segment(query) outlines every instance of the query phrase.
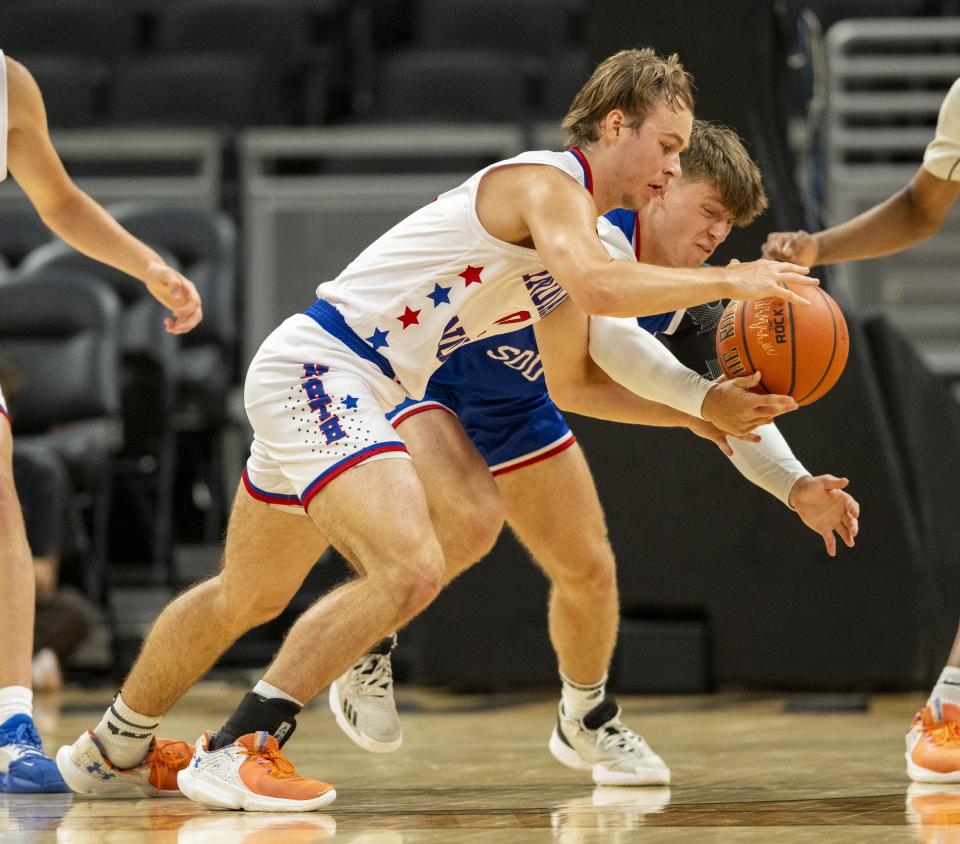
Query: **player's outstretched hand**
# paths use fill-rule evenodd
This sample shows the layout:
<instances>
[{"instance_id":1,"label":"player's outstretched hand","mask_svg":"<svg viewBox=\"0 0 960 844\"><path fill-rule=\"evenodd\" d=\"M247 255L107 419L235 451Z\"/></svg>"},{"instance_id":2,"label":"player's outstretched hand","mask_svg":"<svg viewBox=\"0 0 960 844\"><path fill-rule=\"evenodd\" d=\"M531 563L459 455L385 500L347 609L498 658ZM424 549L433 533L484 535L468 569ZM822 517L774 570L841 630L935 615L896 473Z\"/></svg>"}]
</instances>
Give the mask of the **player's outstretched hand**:
<instances>
[{"instance_id":1,"label":"player's outstretched hand","mask_svg":"<svg viewBox=\"0 0 960 844\"><path fill-rule=\"evenodd\" d=\"M781 261L788 261L807 266L815 266L818 259L818 247L812 235L805 231L801 230L793 232L774 232L769 235L762 248L762 254L764 258Z\"/></svg>"},{"instance_id":2,"label":"player's outstretched hand","mask_svg":"<svg viewBox=\"0 0 960 844\"><path fill-rule=\"evenodd\" d=\"M172 316L165 318L164 323L167 331L174 334L185 334L198 325L202 319L202 305L200 297L193 283L176 270L162 262L157 261L150 264L147 271L146 285L151 294L166 308L171 311Z\"/></svg>"},{"instance_id":3,"label":"player's outstretched hand","mask_svg":"<svg viewBox=\"0 0 960 844\"><path fill-rule=\"evenodd\" d=\"M759 383L762 376L759 372L729 380L723 375L705 396L701 408L701 415L718 428L737 438L743 438L757 427L769 423L774 417L797 409L799 405L789 396L770 394L757 394L749 391Z\"/></svg>"},{"instance_id":4,"label":"player's outstretched hand","mask_svg":"<svg viewBox=\"0 0 960 844\"><path fill-rule=\"evenodd\" d=\"M860 507L858 502L844 490L849 483L848 479L827 475L814 477L806 476L796 481L789 495L789 503L797 512L804 524L823 537L828 555L832 557L836 555L836 535L849 547L854 547L859 525Z\"/></svg>"},{"instance_id":5,"label":"player's outstretched hand","mask_svg":"<svg viewBox=\"0 0 960 844\"><path fill-rule=\"evenodd\" d=\"M796 285L809 286L819 286L819 280L808 276L809 268L798 264L762 259L742 264L734 258L723 270L728 287L729 298L741 301L750 301L771 297L781 299L790 303L805 306L809 305L806 299L783 286L788 283Z\"/></svg>"}]
</instances>

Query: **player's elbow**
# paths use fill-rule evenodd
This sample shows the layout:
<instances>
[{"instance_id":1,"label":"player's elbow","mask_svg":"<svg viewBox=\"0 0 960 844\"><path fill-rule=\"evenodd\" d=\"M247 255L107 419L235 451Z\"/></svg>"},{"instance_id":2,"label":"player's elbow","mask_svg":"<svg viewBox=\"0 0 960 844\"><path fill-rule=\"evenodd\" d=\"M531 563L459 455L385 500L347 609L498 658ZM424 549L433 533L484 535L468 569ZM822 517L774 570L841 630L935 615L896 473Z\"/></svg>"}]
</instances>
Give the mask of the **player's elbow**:
<instances>
[{"instance_id":1,"label":"player's elbow","mask_svg":"<svg viewBox=\"0 0 960 844\"><path fill-rule=\"evenodd\" d=\"M586 279L576 287L576 292L570 294L580 309L590 316L617 316L620 303L615 286L601 280L594 279Z\"/></svg>"}]
</instances>

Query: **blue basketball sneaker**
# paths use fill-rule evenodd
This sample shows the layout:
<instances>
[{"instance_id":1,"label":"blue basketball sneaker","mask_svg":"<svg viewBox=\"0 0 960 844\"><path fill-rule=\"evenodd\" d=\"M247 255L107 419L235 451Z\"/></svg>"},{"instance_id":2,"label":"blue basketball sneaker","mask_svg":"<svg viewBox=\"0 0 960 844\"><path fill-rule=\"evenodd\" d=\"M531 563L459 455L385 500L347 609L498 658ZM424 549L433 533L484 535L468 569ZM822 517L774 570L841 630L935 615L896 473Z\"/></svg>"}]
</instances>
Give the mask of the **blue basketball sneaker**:
<instances>
[{"instance_id":1,"label":"blue basketball sneaker","mask_svg":"<svg viewBox=\"0 0 960 844\"><path fill-rule=\"evenodd\" d=\"M48 793L69 791L53 760L44 753L39 735L32 718L24 714L16 714L0 724L0 792L21 793Z\"/></svg>"}]
</instances>

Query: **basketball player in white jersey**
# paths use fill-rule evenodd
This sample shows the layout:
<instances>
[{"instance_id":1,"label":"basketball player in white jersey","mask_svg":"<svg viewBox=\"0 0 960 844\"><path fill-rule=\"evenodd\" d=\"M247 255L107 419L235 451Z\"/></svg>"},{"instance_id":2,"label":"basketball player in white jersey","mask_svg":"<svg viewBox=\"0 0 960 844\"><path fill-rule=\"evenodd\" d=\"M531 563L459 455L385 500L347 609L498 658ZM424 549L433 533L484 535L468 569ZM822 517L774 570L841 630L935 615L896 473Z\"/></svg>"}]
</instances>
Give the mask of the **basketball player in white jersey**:
<instances>
[{"instance_id":1,"label":"basketball player in white jersey","mask_svg":"<svg viewBox=\"0 0 960 844\"><path fill-rule=\"evenodd\" d=\"M893 254L902 251L935 234L960 195L960 82L959 78L951 87L940 109L935 137L926 148L923 162L908 185L883 202L847 222L811 235L805 231L772 233L768 238L763 253L769 257L803 261L810 264L829 264ZM925 707L916 714L907 736L907 773L916 782L960 782L960 632L959 628L948 659Z\"/></svg>"},{"instance_id":2,"label":"basketball player in white jersey","mask_svg":"<svg viewBox=\"0 0 960 844\"><path fill-rule=\"evenodd\" d=\"M41 93L26 67L0 53L0 181L12 173L47 226L65 241L87 255L122 270L144 282L154 297L172 312L165 325L172 334L189 332L202 319L201 303L193 284L165 263L154 251L131 235L71 181L51 143ZM12 439L6 405L0 396L0 469L0 619L0 791L39 792L68 790L51 758L45 756L32 717L31 662L35 596L35 576L12 475Z\"/></svg>"},{"instance_id":3,"label":"basketball player in white jersey","mask_svg":"<svg viewBox=\"0 0 960 844\"><path fill-rule=\"evenodd\" d=\"M646 742L619 719L617 703L605 694L606 676L615 643L619 613L615 559L606 534L601 504L583 453L544 384L533 331L524 329L467 346L433 376L423 400L405 402L390 418L406 442L426 490L434 524L446 553L447 581L484 556L497 539L504 517L550 581L549 630L559 663L562 691L559 715L548 747L567 766L590 771L599 785L653 785L669 783L670 770ZM667 266L699 267L724 241L734 226L746 226L767 207L760 172L732 130L695 120L688 149L681 156L683 175L662 200L634 212L612 211L606 216L628 240L622 244L623 258ZM714 332L724 305L636 320L591 317L591 355L604 370L634 392L687 411L695 434L695 417L719 390L689 370L666 377L637 364L647 358L655 368L683 368L671 350L700 372L718 371ZM783 502L822 537L828 554L835 555L837 536L852 547L857 530L858 504L843 490L848 481L828 475L813 477L794 456L774 425L759 427L760 443L720 440L745 476ZM397 638L391 636L376 646L331 686L329 700L339 726L363 749L387 753L401 746L402 732L392 694L390 655ZM662 350L662 357L650 358L648 345ZM659 330L670 351L651 335ZM649 460L670 460L660 453Z\"/></svg>"},{"instance_id":4,"label":"basketball player in white jersey","mask_svg":"<svg viewBox=\"0 0 960 844\"><path fill-rule=\"evenodd\" d=\"M146 758L158 720L240 634L280 613L329 542L351 559L360 576L319 599L292 627L269 670L217 733L206 732L176 780L185 795L206 805L268 811L317 810L335 798L331 785L296 774L279 745L290 737L302 706L345 671L367 648L417 615L442 588L445 565L423 488L402 441L384 415L402 400L421 396L431 375L461 344L536 323L548 385L580 394L584 410L601 418L644 423L662 411L604 376L588 357L587 314L637 316L729 297L748 299L774 296L804 305L783 283L816 284L801 266L763 261L723 268L663 269L612 259L597 234L597 216L616 207L638 208L661 196L678 171L692 124L690 80L675 57L664 61L649 50L629 50L603 61L577 96L565 121L582 126L592 194L579 183L583 166L568 153L532 152L492 165L416 212L375 241L333 281L319 286L317 302L276 329L260 348L248 372L244 401L256 434L231 517L222 573L181 595L159 616L121 692L97 726L58 752L58 766L68 784L79 793L139 796L170 793L160 762ZM302 507L309 519L282 510Z\"/></svg>"}]
</instances>

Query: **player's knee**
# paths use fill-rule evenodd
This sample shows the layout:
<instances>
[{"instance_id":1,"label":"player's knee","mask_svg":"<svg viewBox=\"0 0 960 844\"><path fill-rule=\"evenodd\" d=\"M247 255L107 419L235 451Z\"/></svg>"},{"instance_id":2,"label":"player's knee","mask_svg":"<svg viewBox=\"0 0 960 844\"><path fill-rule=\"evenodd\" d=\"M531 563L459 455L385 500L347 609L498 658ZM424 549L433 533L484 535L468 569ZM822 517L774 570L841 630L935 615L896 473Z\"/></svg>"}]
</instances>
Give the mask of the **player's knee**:
<instances>
[{"instance_id":1,"label":"player's knee","mask_svg":"<svg viewBox=\"0 0 960 844\"><path fill-rule=\"evenodd\" d=\"M494 545L502 529L504 522L503 506L499 496L489 496L477 500L467 511L470 515L459 527L456 533L455 551L451 556L455 557L459 569L469 566L486 556Z\"/></svg>"},{"instance_id":2,"label":"player's knee","mask_svg":"<svg viewBox=\"0 0 960 844\"><path fill-rule=\"evenodd\" d=\"M267 584L261 584L259 588L232 582L219 575L207 582L207 586L211 591L211 599L217 602L223 615L236 635L240 635L248 630L265 623L277 617L287 605L291 596L286 594L279 594Z\"/></svg>"},{"instance_id":3,"label":"player's knee","mask_svg":"<svg viewBox=\"0 0 960 844\"><path fill-rule=\"evenodd\" d=\"M444 581L444 560L438 544L432 543L421 550L414 558L407 561L395 571L389 579L388 584L395 601L398 621L402 622L413 617L431 603L441 591Z\"/></svg>"},{"instance_id":4,"label":"player's knee","mask_svg":"<svg viewBox=\"0 0 960 844\"><path fill-rule=\"evenodd\" d=\"M590 553L579 555L574 564L560 568L552 579L555 587L565 592L575 593L581 596L602 597L616 591L617 586L615 558L609 544L605 541L594 546Z\"/></svg>"}]
</instances>

